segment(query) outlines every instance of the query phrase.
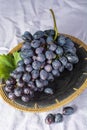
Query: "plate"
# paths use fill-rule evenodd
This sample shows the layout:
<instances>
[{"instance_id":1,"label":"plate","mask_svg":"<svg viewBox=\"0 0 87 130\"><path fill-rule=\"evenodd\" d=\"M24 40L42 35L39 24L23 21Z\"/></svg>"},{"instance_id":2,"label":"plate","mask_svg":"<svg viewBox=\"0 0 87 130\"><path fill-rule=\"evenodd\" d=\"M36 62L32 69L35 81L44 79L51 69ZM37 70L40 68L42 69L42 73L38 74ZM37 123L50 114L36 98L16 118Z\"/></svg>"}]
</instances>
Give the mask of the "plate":
<instances>
[{"instance_id":1,"label":"plate","mask_svg":"<svg viewBox=\"0 0 87 130\"><path fill-rule=\"evenodd\" d=\"M3 99L8 103L14 107L18 109L23 111L34 112L42 112L52 110L64 105L70 102L82 93L83 91L87 86L87 45L86 45L80 40L79 39L69 35L65 34L62 34L68 37L75 43L75 47L77 48L77 54L79 58L79 62L75 65L73 71L70 72L66 70L62 73L61 72L61 76L57 78L51 83L50 82L48 86L53 88L54 92L54 95L47 95L44 93L37 93L35 98L27 103L22 102L19 98L19 100L17 99L13 101L8 98L7 95L4 90L4 87L0 87L0 93ZM9 53L13 53L15 51L19 50L22 46L23 43L19 43L18 46L17 46L10 51Z\"/></svg>"}]
</instances>

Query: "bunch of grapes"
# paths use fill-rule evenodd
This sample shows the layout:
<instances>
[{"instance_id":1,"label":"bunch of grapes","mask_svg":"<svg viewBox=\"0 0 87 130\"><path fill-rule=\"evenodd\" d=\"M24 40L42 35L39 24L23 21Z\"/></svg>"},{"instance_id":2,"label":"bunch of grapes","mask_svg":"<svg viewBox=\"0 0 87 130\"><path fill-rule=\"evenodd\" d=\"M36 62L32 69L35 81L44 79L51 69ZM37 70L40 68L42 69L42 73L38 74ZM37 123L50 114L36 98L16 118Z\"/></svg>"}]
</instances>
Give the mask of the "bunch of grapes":
<instances>
[{"instance_id":1,"label":"bunch of grapes","mask_svg":"<svg viewBox=\"0 0 87 130\"><path fill-rule=\"evenodd\" d=\"M73 69L73 65L77 63L78 63L79 60L77 55L76 53L76 49L73 42L69 38L64 36L65 35L60 35L54 40L55 31L53 30L47 30L43 31L38 31L33 35L27 31L26 31L22 37L24 41L23 45L20 51L20 55L22 59L22 60L18 62L17 68L10 74L10 78L6 81L5 91L7 92L9 98L11 99L20 98L22 101L27 102L33 98L34 97L34 93L38 91L40 92L42 91L49 94L53 94L53 90L52 89L47 87L49 83L54 81L55 77L59 77L61 72L63 72L65 68L66 69L69 71L72 71Z\"/></svg>"}]
</instances>

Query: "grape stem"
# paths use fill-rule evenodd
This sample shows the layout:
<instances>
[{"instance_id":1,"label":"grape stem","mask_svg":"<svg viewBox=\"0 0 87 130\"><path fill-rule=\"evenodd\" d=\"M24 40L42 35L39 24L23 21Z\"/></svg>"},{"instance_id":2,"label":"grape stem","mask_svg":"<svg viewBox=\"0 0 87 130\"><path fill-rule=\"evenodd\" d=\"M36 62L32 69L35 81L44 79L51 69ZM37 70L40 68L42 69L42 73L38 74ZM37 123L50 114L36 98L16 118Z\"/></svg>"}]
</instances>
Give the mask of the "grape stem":
<instances>
[{"instance_id":1,"label":"grape stem","mask_svg":"<svg viewBox=\"0 0 87 130\"><path fill-rule=\"evenodd\" d=\"M52 15L54 24L54 27L55 33L54 39L55 41L58 35L58 30L56 22L56 19L54 13L52 9L50 9L50 11Z\"/></svg>"}]
</instances>

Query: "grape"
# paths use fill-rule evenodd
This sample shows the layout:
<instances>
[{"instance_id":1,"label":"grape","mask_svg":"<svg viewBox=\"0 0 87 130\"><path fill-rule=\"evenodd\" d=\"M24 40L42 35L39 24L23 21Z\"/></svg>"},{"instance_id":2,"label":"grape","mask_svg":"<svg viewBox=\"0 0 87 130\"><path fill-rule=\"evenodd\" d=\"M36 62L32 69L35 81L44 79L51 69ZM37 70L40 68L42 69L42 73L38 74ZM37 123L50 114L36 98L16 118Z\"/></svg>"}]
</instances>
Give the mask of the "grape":
<instances>
[{"instance_id":1,"label":"grape","mask_svg":"<svg viewBox=\"0 0 87 130\"><path fill-rule=\"evenodd\" d=\"M15 98L15 96L13 92L9 92L11 93L8 93L8 98L10 98L12 100L16 99Z\"/></svg>"},{"instance_id":2,"label":"grape","mask_svg":"<svg viewBox=\"0 0 87 130\"><path fill-rule=\"evenodd\" d=\"M22 94L22 88L15 88L14 91L14 93L16 97L20 97Z\"/></svg>"},{"instance_id":3,"label":"grape","mask_svg":"<svg viewBox=\"0 0 87 130\"><path fill-rule=\"evenodd\" d=\"M37 79L39 76L39 71L37 70L33 70L31 74L32 74L32 78L35 79Z\"/></svg>"},{"instance_id":4,"label":"grape","mask_svg":"<svg viewBox=\"0 0 87 130\"><path fill-rule=\"evenodd\" d=\"M63 55L63 51L62 47L58 46L56 50L56 55L57 53L60 57L61 56Z\"/></svg>"},{"instance_id":5,"label":"grape","mask_svg":"<svg viewBox=\"0 0 87 130\"><path fill-rule=\"evenodd\" d=\"M47 30L45 30L44 33L45 36L54 36L55 35L55 31L51 29Z\"/></svg>"},{"instance_id":6,"label":"grape","mask_svg":"<svg viewBox=\"0 0 87 130\"><path fill-rule=\"evenodd\" d=\"M6 85L10 86L11 85L15 85L16 83L15 79L11 78L10 77L7 81L6 79Z\"/></svg>"},{"instance_id":7,"label":"grape","mask_svg":"<svg viewBox=\"0 0 87 130\"><path fill-rule=\"evenodd\" d=\"M43 86L43 84L42 80L37 80L35 81L36 83L37 88L42 88Z\"/></svg>"},{"instance_id":8,"label":"grape","mask_svg":"<svg viewBox=\"0 0 87 130\"><path fill-rule=\"evenodd\" d=\"M58 45L63 46L66 42L65 36L64 35L60 35L58 38Z\"/></svg>"},{"instance_id":9,"label":"grape","mask_svg":"<svg viewBox=\"0 0 87 130\"><path fill-rule=\"evenodd\" d=\"M52 36L48 36L46 42L49 44L53 44L53 40Z\"/></svg>"},{"instance_id":10,"label":"grape","mask_svg":"<svg viewBox=\"0 0 87 130\"><path fill-rule=\"evenodd\" d=\"M44 67L47 72L51 72L52 70L52 66L49 64L48 64Z\"/></svg>"},{"instance_id":11,"label":"grape","mask_svg":"<svg viewBox=\"0 0 87 130\"><path fill-rule=\"evenodd\" d=\"M27 49L31 49L31 43L27 42L25 42L22 47L21 50L22 51L26 50Z\"/></svg>"},{"instance_id":12,"label":"grape","mask_svg":"<svg viewBox=\"0 0 87 130\"><path fill-rule=\"evenodd\" d=\"M47 124L51 124L55 122L55 116L52 114L48 114L45 120L45 121Z\"/></svg>"},{"instance_id":13,"label":"grape","mask_svg":"<svg viewBox=\"0 0 87 130\"><path fill-rule=\"evenodd\" d=\"M42 64L38 61L34 61L32 64L33 69L37 70L40 69L41 65Z\"/></svg>"},{"instance_id":14,"label":"grape","mask_svg":"<svg viewBox=\"0 0 87 130\"><path fill-rule=\"evenodd\" d=\"M35 52L37 53L35 54L39 54L43 52L44 48L42 47L38 47L40 48L36 48Z\"/></svg>"},{"instance_id":15,"label":"grape","mask_svg":"<svg viewBox=\"0 0 87 130\"><path fill-rule=\"evenodd\" d=\"M21 58L26 59L24 58L31 57L35 54L34 53L33 50L29 49L31 50L27 49L25 50L20 52L20 54Z\"/></svg>"},{"instance_id":16,"label":"grape","mask_svg":"<svg viewBox=\"0 0 87 130\"><path fill-rule=\"evenodd\" d=\"M78 63L79 59L77 55L75 55L67 54L66 56L69 62L74 64Z\"/></svg>"},{"instance_id":17,"label":"grape","mask_svg":"<svg viewBox=\"0 0 87 130\"><path fill-rule=\"evenodd\" d=\"M65 49L65 53L69 53L73 55L76 55L76 48L74 47L71 49Z\"/></svg>"},{"instance_id":18,"label":"grape","mask_svg":"<svg viewBox=\"0 0 87 130\"><path fill-rule=\"evenodd\" d=\"M21 80L20 79L17 83L18 88L19 87L23 87L24 86L24 82Z\"/></svg>"},{"instance_id":19,"label":"grape","mask_svg":"<svg viewBox=\"0 0 87 130\"><path fill-rule=\"evenodd\" d=\"M74 47L74 43L70 40L72 39L67 38L66 41L66 45L65 43L63 47L69 48L69 49Z\"/></svg>"},{"instance_id":20,"label":"grape","mask_svg":"<svg viewBox=\"0 0 87 130\"><path fill-rule=\"evenodd\" d=\"M24 66L18 66L16 69L16 70L19 74L19 72L24 72L25 71Z\"/></svg>"},{"instance_id":21,"label":"grape","mask_svg":"<svg viewBox=\"0 0 87 130\"><path fill-rule=\"evenodd\" d=\"M63 110L63 115L70 115L74 113L74 108L72 107L67 106L69 107L64 107Z\"/></svg>"},{"instance_id":22,"label":"grape","mask_svg":"<svg viewBox=\"0 0 87 130\"><path fill-rule=\"evenodd\" d=\"M30 93L30 89L28 88L24 88L23 92L24 90L24 94L29 94Z\"/></svg>"},{"instance_id":23,"label":"grape","mask_svg":"<svg viewBox=\"0 0 87 130\"><path fill-rule=\"evenodd\" d=\"M72 71L73 69L73 65L71 63L67 63L65 67L67 70Z\"/></svg>"},{"instance_id":24,"label":"grape","mask_svg":"<svg viewBox=\"0 0 87 130\"><path fill-rule=\"evenodd\" d=\"M33 69L31 65L30 64L26 66L26 70L27 72L31 72Z\"/></svg>"},{"instance_id":25,"label":"grape","mask_svg":"<svg viewBox=\"0 0 87 130\"><path fill-rule=\"evenodd\" d=\"M15 75L14 80L15 78L17 82L17 78L18 80L22 77L22 73L17 73L19 74Z\"/></svg>"},{"instance_id":26,"label":"grape","mask_svg":"<svg viewBox=\"0 0 87 130\"><path fill-rule=\"evenodd\" d=\"M60 61L58 60L54 60L52 63L53 68L55 69L59 69L59 68L61 65Z\"/></svg>"},{"instance_id":27,"label":"grape","mask_svg":"<svg viewBox=\"0 0 87 130\"><path fill-rule=\"evenodd\" d=\"M38 39L43 37L44 36L44 32L42 31L38 31L33 35L34 39Z\"/></svg>"},{"instance_id":28,"label":"grape","mask_svg":"<svg viewBox=\"0 0 87 130\"><path fill-rule=\"evenodd\" d=\"M64 65L61 65L59 68L59 72L63 72L64 70Z\"/></svg>"},{"instance_id":29,"label":"grape","mask_svg":"<svg viewBox=\"0 0 87 130\"><path fill-rule=\"evenodd\" d=\"M48 76L48 74L45 70L41 70L40 73L40 77L42 80L46 80Z\"/></svg>"},{"instance_id":30,"label":"grape","mask_svg":"<svg viewBox=\"0 0 87 130\"><path fill-rule=\"evenodd\" d=\"M41 68L44 68L45 64L45 62L42 62L41 64Z\"/></svg>"},{"instance_id":31,"label":"grape","mask_svg":"<svg viewBox=\"0 0 87 130\"><path fill-rule=\"evenodd\" d=\"M18 61L17 65L19 66L23 66L24 65L24 61L23 60L19 60L21 61Z\"/></svg>"},{"instance_id":32,"label":"grape","mask_svg":"<svg viewBox=\"0 0 87 130\"><path fill-rule=\"evenodd\" d=\"M26 73L25 72L22 78L24 82L29 82L31 78L30 74Z\"/></svg>"},{"instance_id":33,"label":"grape","mask_svg":"<svg viewBox=\"0 0 87 130\"><path fill-rule=\"evenodd\" d=\"M67 62L67 58L64 56L60 57L59 59L64 66L66 66Z\"/></svg>"},{"instance_id":34,"label":"grape","mask_svg":"<svg viewBox=\"0 0 87 130\"><path fill-rule=\"evenodd\" d=\"M55 113L55 123L59 123L63 121L63 115L61 113L57 113L56 115Z\"/></svg>"},{"instance_id":35,"label":"grape","mask_svg":"<svg viewBox=\"0 0 87 130\"><path fill-rule=\"evenodd\" d=\"M25 58L24 61L25 65L27 65L32 62L32 58Z\"/></svg>"},{"instance_id":36,"label":"grape","mask_svg":"<svg viewBox=\"0 0 87 130\"><path fill-rule=\"evenodd\" d=\"M59 71L54 69L53 71L52 69L52 73L54 76L58 76L59 78L60 74Z\"/></svg>"},{"instance_id":37,"label":"grape","mask_svg":"<svg viewBox=\"0 0 87 130\"><path fill-rule=\"evenodd\" d=\"M54 74L50 73L48 75L48 81L53 81L54 79L53 75Z\"/></svg>"},{"instance_id":38,"label":"grape","mask_svg":"<svg viewBox=\"0 0 87 130\"><path fill-rule=\"evenodd\" d=\"M44 60L46 59L44 54L39 54L37 58L38 61L42 62L46 61Z\"/></svg>"},{"instance_id":39,"label":"grape","mask_svg":"<svg viewBox=\"0 0 87 130\"><path fill-rule=\"evenodd\" d=\"M22 36L22 39L25 41L32 41L33 37L30 32L26 31L25 32Z\"/></svg>"},{"instance_id":40,"label":"grape","mask_svg":"<svg viewBox=\"0 0 87 130\"><path fill-rule=\"evenodd\" d=\"M28 84L28 87L35 91L37 91L37 87L36 87L34 82L32 81L31 80Z\"/></svg>"},{"instance_id":41,"label":"grape","mask_svg":"<svg viewBox=\"0 0 87 130\"><path fill-rule=\"evenodd\" d=\"M47 60L47 63L50 64L52 63L52 58L51 60Z\"/></svg>"},{"instance_id":42,"label":"grape","mask_svg":"<svg viewBox=\"0 0 87 130\"><path fill-rule=\"evenodd\" d=\"M57 45L53 43L54 44L51 44L49 48L51 51L55 51L57 47Z\"/></svg>"},{"instance_id":43,"label":"grape","mask_svg":"<svg viewBox=\"0 0 87 130\"><path fill-rule=\"evenodd\" d=\"M12 91L12 87L5 86L4 90L7 92L11 92ZM11 86L11 85L10 84L10 86Z\"/></svg>"},{"instance_id":44,"label":"grape","mask_svg":"<svg viewBox=\"0 0 87 130\"><path fill-rule=\"evenodd\" d=\"M46 51L46 53L45 54L47 59L50 60L55 58L57 56L51 51Z\"/></svg>"},{"instance_id":45,"label":"grape","mask_svg":"<svg viewBox=\"0 0 87 130\"><path fill-rule=\"evenodd\" d=\"M50 88L45 88L44 91L46 94L51 94L52 95L53 94L53 90Z\"/></svg>"},{"instance_id":46,"label":"grape","mask_svg":"<svg viewBox=\"0 0 87 130\"><path fill-rule=\"evenodd\" d=\"M41 45L45 45L46 42L44 38L40 38L40 41Z\"/></svg>"},{"instance_id":47,"label":"grape","mask_svg":"<svg viewBox=\"0 0 87 130\"><path fill-rule=\"evenodd\" d=\"M28 102L30 100L28 95L23 95L21 98L22 101L24 102Z\"/></svg>"},{"instance_id":48,"label":"grape","mask_svg":"<svg viewBox=\"0 0 87 130\"><path fill-rule=\"evenodd\" d=\"M48 80L43 80L44 87L45 86L49 85L48 84Z\"/></svg>"},{"instance_id":49,"label":"grape","mask_svg":"<svg viewBox=\"0 0 87 130\"><path fill-rule=\"evenodd\" d=\"M32 47L34 48L38 48L40 45L40 41L38 40L33 40L31 44Z\"/></svg>"}]
</instances>

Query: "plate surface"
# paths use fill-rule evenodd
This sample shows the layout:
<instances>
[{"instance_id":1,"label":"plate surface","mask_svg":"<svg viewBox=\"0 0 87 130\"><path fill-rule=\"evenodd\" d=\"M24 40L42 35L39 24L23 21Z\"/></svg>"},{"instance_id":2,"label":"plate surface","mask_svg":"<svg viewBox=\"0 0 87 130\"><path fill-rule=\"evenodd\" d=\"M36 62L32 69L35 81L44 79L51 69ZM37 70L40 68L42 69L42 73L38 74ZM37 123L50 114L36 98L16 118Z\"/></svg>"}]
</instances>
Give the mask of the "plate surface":
<instances>
[{"instance_id":1,"label":"plate surface","mask_svg":"<svg viewBox=\"0 0 87 130\"><path fill-rule=\"evenodd\" d=\"M74 67L73 71L70 72L66 70L62 73L61 72L61 76L55 79L53 83L49 83L49 85L48 86L53 88L54 92L54 95L47 95L43 93L36 93L36 95L34 99L28 103L23 103L20 99L18 100L11 101L11 100L7 98L6 93L4 91L4 87L2 87L0 92L1 94L1 95L5 101L16 108L20 109L20 110L38 112L50 110L54 109L63 105L71 101L79 95L87 86L87 47L83 42L76 38L68 35L65 35L72 39L73 43L74 42L77 49L77 54L79 58L79 62L78 63L74 65ZM19 49L22 45L22 43L21 43L13 49L12 50L10 53L14 52L14 51Z\"/></svg>"}]
</instances>

